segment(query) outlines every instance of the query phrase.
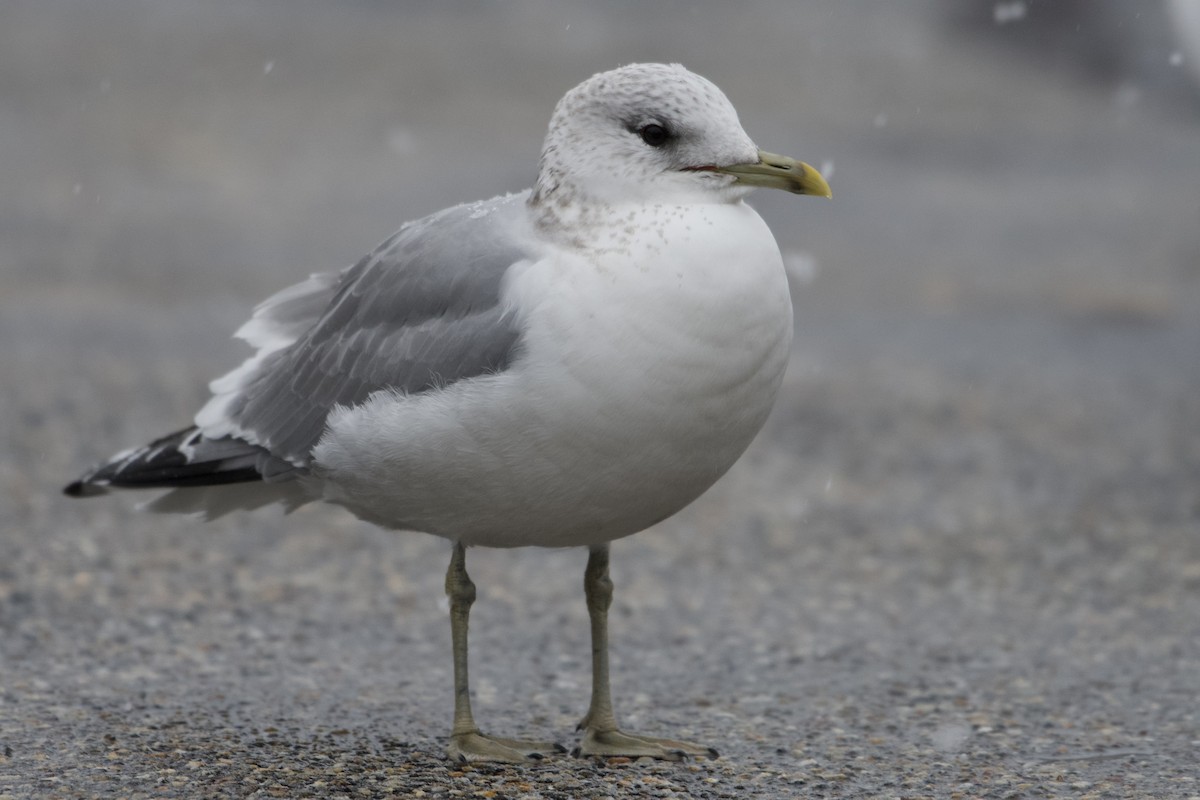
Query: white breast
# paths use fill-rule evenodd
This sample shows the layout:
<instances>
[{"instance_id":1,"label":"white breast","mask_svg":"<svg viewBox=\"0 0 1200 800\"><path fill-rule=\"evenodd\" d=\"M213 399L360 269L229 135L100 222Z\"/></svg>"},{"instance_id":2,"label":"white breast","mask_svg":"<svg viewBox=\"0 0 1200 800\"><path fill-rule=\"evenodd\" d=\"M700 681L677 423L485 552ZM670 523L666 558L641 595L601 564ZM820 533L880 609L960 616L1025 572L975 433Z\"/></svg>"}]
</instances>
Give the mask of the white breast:
<instances>
[{"instance_id":1,"label":"white breast","mask_svg":"<svg viewBox=\"0 0 1200 800\"><path fill-rule=\"evenodd\" d=\"M553 248L545 258L512 268L503 293L524 327L522 355L502 374L458 382L441 391L403 398L385 394L331 417L330 430L314 453L327 498L370 520L391 527L413 528L474 544L493 546L562 546L595 544L634 533L676 512L697 497L733 464L765 421L782 378L792 334L791 305L778 249L766 225L750 207L740 203L629 208L615 212L628 226L607 226L588 251Z\"/></svg>"}]
</instances>

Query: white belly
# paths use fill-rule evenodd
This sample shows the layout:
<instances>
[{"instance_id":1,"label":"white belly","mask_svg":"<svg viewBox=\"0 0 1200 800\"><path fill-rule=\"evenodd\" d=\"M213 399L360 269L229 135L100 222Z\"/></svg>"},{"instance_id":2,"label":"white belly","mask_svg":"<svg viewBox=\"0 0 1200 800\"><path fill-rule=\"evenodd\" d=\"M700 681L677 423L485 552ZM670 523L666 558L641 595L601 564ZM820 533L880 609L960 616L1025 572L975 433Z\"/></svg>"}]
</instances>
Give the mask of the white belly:
<instances>
[{"instance_id":1,"label":"white belly","mask_svg":"<svg viewBox=\"0 0 1200 800\"><path fill-rule=\"evenodd\" d=\"M477 546L568 546L597 544L637 532L678 511L702 493L734 463L766 420L785 368L792 328L790 299L777 246L765 224L749 206L738 204L659 209L661 239L640 245L613 238L610 251L591 257L562 252L512 269L503 291L524 327L523 352L504 373L456 382L444 390L405 398L377 395L364 405L335 414L314 456L327 498L380 525L426 531Z\"/></svg>"}]
</instances>

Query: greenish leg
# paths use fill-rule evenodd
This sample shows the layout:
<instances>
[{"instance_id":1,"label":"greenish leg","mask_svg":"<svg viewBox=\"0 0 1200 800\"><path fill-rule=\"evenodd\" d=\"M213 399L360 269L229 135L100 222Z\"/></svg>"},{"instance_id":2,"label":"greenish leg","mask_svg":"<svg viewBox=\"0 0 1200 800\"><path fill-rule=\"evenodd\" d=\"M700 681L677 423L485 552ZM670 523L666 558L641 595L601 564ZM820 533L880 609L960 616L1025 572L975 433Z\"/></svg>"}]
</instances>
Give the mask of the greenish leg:
<instances>
[{"instance_id":1,"label":"greenish leg","mask_svg":"<svg viewBox=\"0 0 1200 800\"><path fill-rule=\"evenodd\" d=\"M481 733L475 724L470 703L468 664L468 622L470 608L476 598L476 590L465 569L465 546L455 542L452 558L446 575L445 588L450 605L454 676L454 719L447 753L451 759L462 762L477 761L493 761L519 763L543 758L543 753L564 752L562 746L552 742L536 742L492 737Z\"/></svg>"},{"instance_id":2,"label":"greenish leg","mask_svg":"<svg viewBox=\"0 0 1200 800\"><path fill-rule=\"evenodd\" d=\"M585 572L584 585L591 626L593 679L591 701L587 712L578 727L585 732L577 754L585 756L606 756L648 757L676 761L695 754L715 759L719 755L714 748L683 741L630 734L618 730L612 706L609 677L607 618L612 598L613 588L608 569L610 547L606 544L591 548Z\"/></svg>"}]
</instances>

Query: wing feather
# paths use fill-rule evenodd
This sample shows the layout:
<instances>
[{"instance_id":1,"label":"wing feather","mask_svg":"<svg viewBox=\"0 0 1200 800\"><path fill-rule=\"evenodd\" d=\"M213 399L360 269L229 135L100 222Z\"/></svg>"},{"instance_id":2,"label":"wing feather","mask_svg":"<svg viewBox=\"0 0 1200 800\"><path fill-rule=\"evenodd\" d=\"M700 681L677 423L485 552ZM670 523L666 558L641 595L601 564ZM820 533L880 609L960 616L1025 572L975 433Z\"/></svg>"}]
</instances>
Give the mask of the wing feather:
<instances>
[{"instance_id":1,"label":"wing feather","mask_svg":"<svg viewBox=\"0 0 1200 800\"><path fill-rule=\"evenodd\" d=\"M214 395L195 417L195 426L116 455L65 488L72 497L100 494L111 488L175 488L150 506L155 511L200 511L210 516L278 500L292 509L311 497L291 479L304 475L312 450L324 432L327 417L336 408L358 405L380 390L412 395L506 368L520 339L516 322L501 304L501 285L508 268L532 255L514 232L520 229L524 204L520 195L452 208L405 226L357 264L341 271L317 274L264 300L235 335L258 349L243 365L209 384ZM253 481L258 488L231 493L226 484Z\"/></svg>"},{"instance_id":2,"label":"wing feather","mask_svg":"<svg viewBox=\"0 0 1200 800\"><path fill-rule=\"evenodd\" d=\"M307 466L312 450L324 432L326 418L336 407L359 405L381 389L411 395L506 368L520 339L517 324L501 303L501 283L507 270L533 255L514 233L524 208L523 197L518 195L452 208L406 226L368 256L343 272L314 276L306 283L281 292L264 302L237 335L260 348L245 364L212 384L214 396L196 417L196 423L208 438L231 436L261 447L299 467Z\"/></svg>"}]
</instances>

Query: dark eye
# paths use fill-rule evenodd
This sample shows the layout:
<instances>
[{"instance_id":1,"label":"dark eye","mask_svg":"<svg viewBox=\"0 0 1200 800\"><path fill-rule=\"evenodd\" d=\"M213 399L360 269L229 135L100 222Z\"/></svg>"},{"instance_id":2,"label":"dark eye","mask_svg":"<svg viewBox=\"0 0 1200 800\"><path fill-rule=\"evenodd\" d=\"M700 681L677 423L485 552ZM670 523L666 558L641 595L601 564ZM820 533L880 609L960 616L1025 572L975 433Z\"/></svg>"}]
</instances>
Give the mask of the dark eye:
<instances>
[{"instance_id":1,"label":"dark eye","mask_svg":"<svg viewBox=\"0 0 1200 800\"><path fill-rule=\"evenodd\" d=\"M643 141L648 145L656 148L661 147L666 144L671 137L670 133L664 126L654 123L650 123L641 127L638 132Z\"/></svg>"}]
</instances>

